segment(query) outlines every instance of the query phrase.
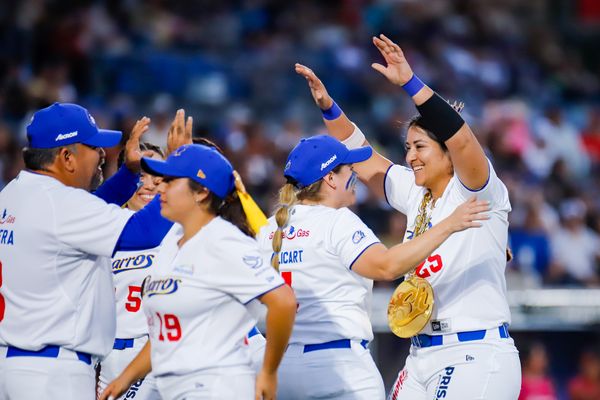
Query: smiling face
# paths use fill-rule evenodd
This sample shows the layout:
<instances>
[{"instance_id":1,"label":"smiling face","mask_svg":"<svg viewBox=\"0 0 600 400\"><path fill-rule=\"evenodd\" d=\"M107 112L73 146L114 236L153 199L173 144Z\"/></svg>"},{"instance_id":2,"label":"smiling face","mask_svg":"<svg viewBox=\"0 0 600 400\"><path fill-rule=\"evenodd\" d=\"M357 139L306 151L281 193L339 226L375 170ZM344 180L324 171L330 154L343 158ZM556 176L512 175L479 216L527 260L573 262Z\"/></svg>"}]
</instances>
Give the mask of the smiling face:
<instances>
[{"instance_id":1,"label":"smiling face","mask_svg":"<svg viewBox=\"0 0 600 400\"><path fill-rule=\"evenodd\" d=\"M132 210L135 211L139 210L149 203L155 196L158 192L158 186L162 180L162 178L143 172L140 174L140 180L141 186L127 203L127 207ZM153 159L162 160L162 156L156 152L152 151L148 154L144 154L145 157L149 157Z\"/></svg>"},{"instance_id":2,"label":"smiling face","mask_svg":"<svg viewBox=\"0 0 600 400\"><path fill-rule=\"evenodd\" d=\"M412 126L408 128L406 144L406 160L407 166L411 168L415 175L415 183L434 192L443 191L448 181L453 176L453 170L451 161L448 153L444 151L438 142L428 136L426 132L419 127Z\"/></svg>"}]
</instances>

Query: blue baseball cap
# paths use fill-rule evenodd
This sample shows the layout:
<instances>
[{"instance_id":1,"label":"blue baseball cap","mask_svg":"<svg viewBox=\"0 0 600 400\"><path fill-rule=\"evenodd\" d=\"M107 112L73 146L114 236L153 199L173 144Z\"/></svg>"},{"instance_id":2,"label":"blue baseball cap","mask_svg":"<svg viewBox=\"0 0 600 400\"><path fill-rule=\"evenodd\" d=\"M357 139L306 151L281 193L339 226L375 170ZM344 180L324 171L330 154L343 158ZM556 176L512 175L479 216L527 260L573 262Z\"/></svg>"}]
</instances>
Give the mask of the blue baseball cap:
<instances>
[{"instance_id":1,"label":"blue baseball cap","mask_svg":"<svg viewBox=\"0 0 600 400\"><path fill-rule=\"evenodd\" d=\"M171 177L181 178L185 177L199 183L207 188L221 199L225 198L234 188L234 183L233 168L229 161L220 153L214 148L198 144L188 144L180 147L174 152L164 161L143 157L141 161L141 166L143 170L153 175Z\"/></svg>"},{"instance_id":2,"label":"blue baseball cap","mask_svg":"<svg viewBox=\"0 0 600 400\"><path fill-rule=\"evenodd\" d=\"M284 176L292 181L300 188L308 186L322 178L339 165L344 164L350 164L364 161L370 158L372 154L372 147L363 147L351 150L347 149L345 145L333 137L326 135L318 135L306 139L302 139L298 145L292 150L288 157L284 170Z\"/></svg>"},{"instance_id":3,"label":"blue baseball cap","mask_svg":"<svg viewBox=\"0 0 600 400\"><path fill-rule=\"evenodd\" d=\"M27 127L27 135L30 148L54 148L77 143L81 143L96 147L111 147L119 144L122 135L120 131L100 129L96 126L95 120L86 109L76 104L64 103L55 103L50 106L39 110L34 114L31 121Z\"/></svg>"}]
</instances>

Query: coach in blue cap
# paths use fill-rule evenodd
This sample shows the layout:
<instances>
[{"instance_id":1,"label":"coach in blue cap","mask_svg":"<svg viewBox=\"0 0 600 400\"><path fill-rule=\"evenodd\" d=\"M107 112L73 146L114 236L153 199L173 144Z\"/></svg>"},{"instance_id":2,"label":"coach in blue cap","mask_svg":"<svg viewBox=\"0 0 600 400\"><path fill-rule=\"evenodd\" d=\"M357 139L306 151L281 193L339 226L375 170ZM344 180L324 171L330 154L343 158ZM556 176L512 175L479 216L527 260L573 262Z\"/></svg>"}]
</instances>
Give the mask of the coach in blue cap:
<instances>
[{"instance_id":1,"label":"coach in blue cap","mask_svg":"<svg viewBox=\"0 0 600 400\"><path fill-rule=\"evenodd\" d=\"M94 361L107 355L113 347L115 335L115 307L110 258L115 250L156 247L171 225L161 217L158 198L136 214L87 193L101 177L100 167L105 155L102 148L118 145L122 132L99 129L86 109L78 105L56 103L35 113L27 129L29 144L23 151L26 168L0 192L0 211L6 218L0 229L0 399L72 399L93 398L95 391ZM150 119L144 118L136 123L126 148L128 164L139 167L139 137L147 128Z\"/></svg>"},{"instance_id":2,"label":"coach in blue cap","mask_svg":"<svg viewBox=\"0 0 600 400\"><path fill-rule=\"evenodd\" d=\"M95 121L86 109L76 104L62 103L56 103L36 112L27 128L27 134L29 145L23 152L26 169L53 176L67 185L88 190L95 189L102 180L102 172L100 168L104 161L105 153L102 148L116 146L120 142L122 133L118 131L99 129L96 125Z\"/></svg>"}]
</instances>

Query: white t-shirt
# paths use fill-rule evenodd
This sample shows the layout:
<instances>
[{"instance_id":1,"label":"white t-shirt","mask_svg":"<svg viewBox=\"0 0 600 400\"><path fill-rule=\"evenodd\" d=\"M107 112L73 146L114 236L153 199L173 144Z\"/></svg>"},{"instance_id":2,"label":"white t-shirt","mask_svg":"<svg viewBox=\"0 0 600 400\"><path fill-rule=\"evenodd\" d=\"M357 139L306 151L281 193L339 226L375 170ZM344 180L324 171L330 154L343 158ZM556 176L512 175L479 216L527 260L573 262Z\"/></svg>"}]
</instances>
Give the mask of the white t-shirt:
<instances>
[{"instance_id":1,"label":"white t-shirt","mask_svg":"<svg viewBox=\"0 0 600 400\"><path fill-rule=\"evenodd\" d=\"M372 291L373 282L353 272L351 268L355 260L370 246L379 242L378 238L353 212L346 208L336 209L324 206L295 205L291 210L289 222L283 233L284 237L280 254L280 272L284 279L294 290L298 304L297 313L290 343L315 344L341 339L372 340L373 336L370 318ZM269 259L272 255L272 239L277 226L274 217L270 217L268 225L262 228L258 237L260 248Z\"/></svg>"},{"instance_id":2,"label":"white t-shirt","mask_svg":"<svg viewBox=\"0 0 600 400\"><path fill-rule=\"evenodd\" d=\"M3 318L0 324L0 344L36 351L47 345L56 345L75 350L103 356L109 353L114 343L115 325L114 295L110 267L110 258L122 230L133 212L111 205L83 190L66 186L53 178L23 170L0 194L0 213L6 216L0 228L7 232L10 240L0 241L0 256L2 278L0 292L4 300Z\"/></svg>"},{"instance_id":3,"label":"white t-shirt","mask_svg":"<svg viewBox=\"0 0 600 400\"><path fill-rule=\"evenodd\" d=\"M250 369L250 355L244 341L246 335L257 322L244 305L285 283L260 253L255 240L245 235L235 226L217 216L180 248L177 243L184 233L181 225L175 224L161 244L151 276L143 282L143 303L148 322L151 344L151 360L154 374L158 376L168 374L182 375L187 373L225 367Z\"/></svg>"},{"instance_id":4,"label":"white t-shirt","mask_svg":"<svg viewBox=\"0 0 600 400\"><path fill-rule=\"evenodd\" d=\"M488 161L490 174L489 180L483 188L476 192L470 191L461 183L456 175L451 178L441 198L438 199L432 212L431 222L433 226L449 215L463 202L474 195L480 200L489 200L491 205L490 220L482 221L483 227L473 228L452 235L422 264L417 269L417 275L427 279L433 287L435 304L431 320L421 332L428 334L450 333L493 328L505 322L510 323L510 313L506 297L505 269L506 265L506 251L508 232L508 214L511 209L507 190ZM426 189L416 185L413 171L400 165L392 165L385 176L385 193L389 204L397 210L407 215L407 229L404 240L411 240L415 219Z\"/></svg>"},{"instance_id":5,"label":"white t-shirt","mask_svg":"<svg viewBox=\"0 0 600 400\"><path fill-rule=\"evenodd\" d=\"M116 313L117 317L116 332L116 338L138 338L147 334L148 330L141 300L141 290L142 280L154 271L155 258L158 252L159 246L153 249L133 251L119 251L113 256L112 263L112 270L115 296L116 298Z\"/></svg>"}]
</instances>

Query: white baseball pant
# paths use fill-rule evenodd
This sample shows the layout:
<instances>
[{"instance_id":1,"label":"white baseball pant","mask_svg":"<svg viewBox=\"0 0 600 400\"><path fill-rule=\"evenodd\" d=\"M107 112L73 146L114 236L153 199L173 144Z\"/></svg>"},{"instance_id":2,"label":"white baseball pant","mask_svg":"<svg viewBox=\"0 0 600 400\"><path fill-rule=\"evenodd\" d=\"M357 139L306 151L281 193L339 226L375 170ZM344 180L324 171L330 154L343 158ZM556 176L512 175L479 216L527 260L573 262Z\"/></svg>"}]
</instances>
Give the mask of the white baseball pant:
<instances>
[{"instance_id":1,"label":"white baseball pant","mask_svg":"<svg viewBox=\"0 0 600 400\"><path fill-rule=\"evenodd\" d=\"M253 371L249 368L215 368L213 370L179 376L173 375L156 377L157 384L162 400L222 400L226 399L245 400L254 400L255 396L255 385L256 377Z\"/></svg>"},{"instance_id":2,"label":"white baseball pant","mask_svg":"<svg viewBox=\"0 0 600 400\"><path fill-rule=\"evenodd\" d=\"M521 386L521 367L517 350L511 338L455 343L425 348L419 348L412 346L404 367L400 372L389 394L388 400L476 400L514 400L518 398Z\"/></svg>"},{"instance_id":3,"label":"white baseball pant","mask_svg":"<svg viewBox=\"0 0 600 400\"><path fill-rule=\"evenodd\" d=\"M370 400L385 399L385 390L381 376L366 345L358 341L349 341L349 347L327 348L312 350L303 345L290 343L278 371L278 399L284 400L307 399Z\"/></svg>"},{"instance_id":4,"label":"white baseball pant","mask_svg":"<svg viewBox=\"0 0 600 400\"><path fill-rule=\"evenodd\" d=\"M95 400L95 372L91 363L84 362L79 359L76 352L58 347L56 356L15 356L7 357L7 347L0 346L0 400L37 400L41 399L58 400Z\"/></svg>"}]
</instances>

